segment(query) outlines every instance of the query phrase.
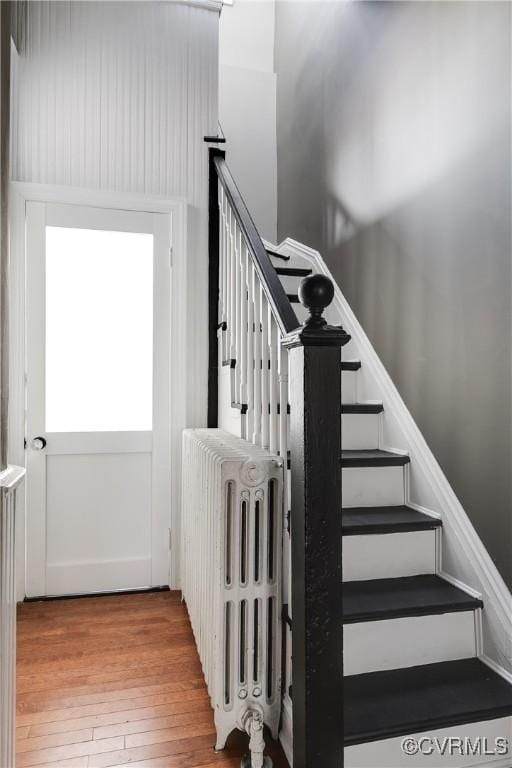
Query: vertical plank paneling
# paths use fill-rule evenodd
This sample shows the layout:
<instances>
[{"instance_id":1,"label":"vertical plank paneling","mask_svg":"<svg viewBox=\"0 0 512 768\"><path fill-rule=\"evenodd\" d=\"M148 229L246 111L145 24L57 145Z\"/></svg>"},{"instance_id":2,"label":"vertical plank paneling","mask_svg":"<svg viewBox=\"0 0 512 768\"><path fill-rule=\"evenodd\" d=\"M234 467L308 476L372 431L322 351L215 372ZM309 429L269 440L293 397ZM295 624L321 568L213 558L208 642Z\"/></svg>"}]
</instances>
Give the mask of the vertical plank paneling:
<instances>
[{"instance_id":1,"label":"vertical plank paneling","mask_svg":"<svg viewBox=\"0 0 512 768\"><path fill-rule=\"evenodd\" d=\"M174 3L96 3L64 1L27 4L22 47L14 73L13 148L13 176L15 180L140 193L186 196L190 203L205 210L207 189L207 166L203 135L215 133L217 117L217 91L218 13Z\"/></svg>"}]
</instances>

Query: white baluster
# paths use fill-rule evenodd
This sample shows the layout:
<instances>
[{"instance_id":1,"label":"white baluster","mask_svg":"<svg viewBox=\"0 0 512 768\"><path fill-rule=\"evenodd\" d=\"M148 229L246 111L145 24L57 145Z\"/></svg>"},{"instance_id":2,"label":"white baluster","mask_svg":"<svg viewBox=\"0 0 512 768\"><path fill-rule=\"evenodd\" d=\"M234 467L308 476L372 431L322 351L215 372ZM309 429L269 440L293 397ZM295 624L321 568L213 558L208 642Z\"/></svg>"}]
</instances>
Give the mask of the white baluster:
<instances>
[{"instance_id":1,"label":"white baluster","mask_svg":"<svg viewBox=\"0 0 512 768\"><path fill-rule=\"evenodd\" d=\"M247 274L247 264L248 254L245 242L241 237L240 248L240 299L241 311L240 315L239 352L239 357L237 361L237 371L239 374L239 390L240 402L247 405L247 354L248 332L247 320L248 316ZM242 425L243 437L246 438L247 434L247 416L242 418Z\"/></svg>"},{"instance_id":2,"label":"white baluster","mask_svg":"<svg viewBox=\"0 0 512 768\"><path fill-rule=\"evenodd\" d=\"M279 404L278 377L278 349L277 351L278 337L277 326L269 304L268 309L269 337L270 355L270 368L269 372L270 380L270 413L269 448L270 452L276 453L278 449L278 408ZM283 408L287 410L286 404L280 403L281 413Z\"/></svg>"},{"instance_id":3,"label":"white baluster","mask_svg":"<svg viewBox=\"0 0 512 768\"><path fill-rule=\"evenodd\" d=\"M219 181L219 316L219 322L222 323L226 321L225 302L225 272L226 268L225 251L225 197L223 188ZM220 358L222 363L225 353L225 349L226 333L221 330L220 335Z\"/></svg>"},{"instance_id":4,"label":"white baluster","mask_svg":"<svg viewBox=\"0 0 512 768\"><path fill-rule=\"evenodd\" d=\"M287 468L288 466L288 449L289 419L287 406L289 402L288 381L288 350L282 346L282 337L280 332L278 332L277 345L277 359L279 394L280 407L279 420L279 432L278 436L279 448L279 455L283 457L285 470L284 476L283 493L283 508L285 517L284 528L286 528L286 518L290 509L290 473Z\"/></svg>"},{"instance_id":5,"label":"white baluster","mask_svg":"<svg viewBox=\"0 0 512 768\"><path fill-rule=\"evenodd\" d=\"M253 269L253 291L254 313L254 369L253 373L254 381L254 414L253 437L253 443L261 446L261 430L262 416L261 393L261 358L262 340L261 336L260 291L260 283L255 269Z\"/></svg>"},{"instance_id":6,"label":"white baluster","mask_svg":"<svg viewBox=\"0 0 512 768\"><path fill-rule=\"evenodd\" d=\"M227 361L230 356L232 332L231 297L232 273L231 244L231 208L228 201L226 201L225 224L225 236L226 240L225 247L226 269L225 303L226 307L226 318L227 326L225 352L223 362Z\"/></svg>"},{"instance_id":7,"label":"white baluster","mask_svg":"<svg viewBox=\"0 0 512 768\"><path fill-rule=\"evenodd\" d=\"M231 360L236 359L236 333L237 329L236 324L236 266L235 243L235 236L236 220L232 209L230 206L229 237L230 277L229 295L230 297L230 326L231 330L230 337L230 349L229 356Z\"/></svg>"},{"instance_id":8,"label":"white baluster","mask_svg":"<svg viewBox=\"0 0 512 768\"><path fill-rule=\"evenodd\" d=\"M236 368L234 374L235 402L241 404L240 370L241 362L241 338L242 334L241 321L241 258L242 236L239 226L235 219L234 238L235 276L235 353L234 358L236 361Z\"/></svg>"},{"instance_id":9,"label":"white baluster","mask_svg":"<svg viewBox=\"0 0 512 768\"><path fill-rule=\"evenodd\" d=\"M279 401L281 405L279 417L279 453L287 462L288 440L288 416L287 412L288 398L288 351L283 346L281 342L281 334L279 334L277 347L278 357Z\"/></svg>"},{"instance_id":10,"label":"white baluster","mask_svg":"<svg viewBox=\"0 0 512 768\"><path fill-rule=\"evenodd\" d=\"M247 356L246 360L247 382L247 402L248 406L246 439L252 439L254 428L254 325L255 321L254 314L254 267L248 251L246 251L246 264L247 286L248 297L247 316Z\"/></svg>"},{"instance_id":11,"label":"white baluster","mask_svg":"<svg viewBox=\"0 0 512 768\"><path fill-rule=\"evenodd\" d=\"M261 333L261 410L262 414L261 419L262 423L261 430L261 443L263 447L269 448L269 426L270 420L269 405L269 308L267 299L262 285L261 284L260 303Z\"/></svg>"}]
</instances>

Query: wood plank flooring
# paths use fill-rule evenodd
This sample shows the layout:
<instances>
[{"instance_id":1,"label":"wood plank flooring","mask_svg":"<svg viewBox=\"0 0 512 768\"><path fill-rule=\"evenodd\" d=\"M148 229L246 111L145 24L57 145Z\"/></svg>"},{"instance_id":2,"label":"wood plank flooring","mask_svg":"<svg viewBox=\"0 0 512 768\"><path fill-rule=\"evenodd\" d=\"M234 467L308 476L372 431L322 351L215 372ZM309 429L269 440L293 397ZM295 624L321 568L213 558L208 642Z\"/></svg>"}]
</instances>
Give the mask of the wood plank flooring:
<instances>
[{"instance_id":1,"label":"wood plank flooring","mask_svg":"<svg viewBox=\"0 0 512 768\"><path fill-rule=\"evenodd\" d=\"M17 768L106 768L110 766L152 768L229 768L239 768L241 755L246 751L247 739L241 734L234 734L226 752L216 755L212 748L215 738L213 716L187 613L178 593L159 592L143 594L122 595L21 604L18 608L17 714ZM276 768L287 768L288 764L279 746L272 743L269 750Z\"/></svg>"}]
</instances>

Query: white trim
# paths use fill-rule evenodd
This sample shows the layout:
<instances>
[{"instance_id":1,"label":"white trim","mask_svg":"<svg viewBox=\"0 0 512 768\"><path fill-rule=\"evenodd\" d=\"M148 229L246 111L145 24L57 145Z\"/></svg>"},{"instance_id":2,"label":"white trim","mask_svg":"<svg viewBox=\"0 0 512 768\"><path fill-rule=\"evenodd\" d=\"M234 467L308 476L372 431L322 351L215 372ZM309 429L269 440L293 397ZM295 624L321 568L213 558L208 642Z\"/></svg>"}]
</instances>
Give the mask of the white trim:
<instances>
[{"instance_id":1,"label":"white trim","mask_svg":"<svg viewBox=\"0 0 512 768\"><path fill-rule=\"evenodd\" d=\"M483 594L477 590L472 588L464 582L445 572L440 567L438 575L452 585L465 592L475 598L483 601Z\"/></svg>"},{"instance_id":2,"label":"white trim","mask_svg":"<svg viewBox=\"0 0 512 768\"><path fill-rule=\"evenodd\" d=\"M387 441L403 445L411 456L414 478L409 480L409 494L415 494L412 506L428 508L432 513L441 515L443 522L443 538L441 575L454 579L467 591L470 584L473 592L481 595L485 606L483 626L483 647L487 656L500 666L512 673L512 596L448 481L373 347L319 253L288 237L275 249L279 252L308 261L316 271L329 276L335 284L335 297L326 314L330 322L341 323L351 335L357 351L350 350L351 357L358 352L364 367L364 373L385 404Z\"/></svg>"},{"instance_id":3,"label":"white trim","mask_svg":"<svg viewBox=\"0 0 512 768\"><path fill-rule=\"evenodd\" d=\"M8 465L0 474L0 490L4 492L12 492L19 486L22 481L25 474L25 470L23 467Z\"/></svg>"},{"instance_id":4,"label":"white trim","mask_svg":"<svg viewBox=\"0 0 512 768\"><path fill-rule=\"evenodd\" d=\"M476 648L476 653L477 657L481 657L483 653L483 633L482 616L483 612L481 608L474 611L475 630Z\"/></svg>"},{"instance_id":5,"label":"white trim","mask_svg":"<svg viewBox=\"0 0 512 768\"><path fill-rule=\"evenodd\" d=\"M18 195L25 201L40 202L67 205L80 205L92 207L151 213L177 213L181 209L186 210L186 199L181 197L166 197L136 194L66 186L12 181L10 187L12 192Z\"/></svg>"},{"instance_id":6,"label":"white trim","mask_svg":"<svg viewBox=\"0 0 512 768\"><path fill-rule=\"evenodd\" d=\"M388 445L384 443L380 446L381 450L394 453L403 456L409 456L409 452L408 450L399 448L393 445Z\"/></svg>"},{"instance_id":7,"label":"white trim","mask_svg":"<svg viewBox=\"0 0 512 768\"><path fill-rule=\"evenodd\" d=\"M433 518L439 520L443 519L441 514L409 500L407 505L414 509L420 512L425 515Z\"/></svg>"},{"instance_id":8,"label":"white trim","mask_svg":"<svg viewBox=\"0 0 512 768\"><path fill-rule=\"evenodd\" d=\"M8 462L24 467L26 460L24 446L25 424L25 405L24 400L25 378L25 273L24 257L16 257L25 252L25 201L20 193L11 188L9 205L10 213L10 254L9 277L9 339L10 351L9 374L9 390L10 396L9 409L8 450ZM25 493L24 489L17 494L15 528L16 566L16 600L21 601L25 595Z\"/></svg>"},{"instance_id":9,"label":"white trim","mask_svg":"<svg viewBox=\"0 0 512 768\"><path fill-rule=\"evenodd\" d=\"M10 422L9 447L11 461L21 465L25 463L23 448L25 433L25 209L27 202L79 205L120 210L168 214L172 216L171 316L170 416L172 449L174 458L171 467L171 501L170 524L175 534L175 540L179 541L181 470L181 433L187 425L187 399L194 388L188 386L187 378L190 373L187 355L187 271L195 267L187 262L187 202L181 197L163 197L21 182L12 182L10 188L12 204L11 227L11 321ZM19 507L20 511L18 532L21 536L17 549L19 564L17 599L25 597L25 561L24 494L20 494ZM169 585L171 589L177 588L179 581L178 552L170 553Z\"/></svg>"},{"instance_id":10,"label":"white trim","mask_svg":"<svg viewBox=\"0 0 512 768\"><path fill-rule=\"evenodd\" d=\"M483 653L479 656L479 660L499 675L504 679L512 686L512 672L507 671L493 660Z\"/></svg>"},{"instance_id":11,"label":"white trim","mask_svg":"<svg viewBox=\"0 0 512 768\"><path fill-rule=\"evenodd\" d=\"M70 433L60 432L52 432L45 449L45 456L108 453L146 453L152 451L154 439L153 431L113 431L109 432L74 432Z\"/></svg>"},{"instance_id":12,"label":"white trim","mask_svg":"<svg viewBox=\"0 0 512 768\"><path fill-rule=\"evenodd\" d=\"M179 4L183 4L215 12L220 13L224 4L227 4L221 0L171 0L171 2L175 2Z\"/></svg>"},{"instance_id":13,"label":"white trim","mask_svg":"<svg viewBox=\"0 0 512 768\"><path fill-rule=\"evenodd\" d=\"M195 8L199 8L220 13L224 4L234 4L222 0L166 0L168 2L179 5L183 5ZM142 0L142 2L153 2L156 0ZM121 2L124 0L114 0L117 2Z\"/></svg>"},{"instance_id":14,"label":"white trim","mask_svg":"<svg viewBox=\"0 0 512 768\"><path fill-rule=\"evenodd\" d=\"M436 532L436 538L435 542L436 550L435 554L436 564L436 573L439 573L441 565L442 555L442 529L437 527Z\"/></svg>"}]
</instances>

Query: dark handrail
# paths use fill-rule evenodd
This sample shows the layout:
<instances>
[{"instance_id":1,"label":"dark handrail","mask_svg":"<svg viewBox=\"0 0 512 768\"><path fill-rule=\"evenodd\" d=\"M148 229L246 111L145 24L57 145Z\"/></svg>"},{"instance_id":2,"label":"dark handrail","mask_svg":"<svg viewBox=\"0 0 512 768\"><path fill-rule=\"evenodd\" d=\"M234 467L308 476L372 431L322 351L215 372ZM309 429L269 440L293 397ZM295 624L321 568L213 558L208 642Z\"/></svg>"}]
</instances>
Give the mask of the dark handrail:
<instances>
[{"instance_id":1,"label":"dark handrail","mask_svg":"<svg viewBox=\"0 0 512 768\"><path fill-rule=\"evenodd\" d=\"M230 202L237 221L243 234L249 251L267 298L272 308L279 327L283 335L287 334L298 328L300 324L273 265L240 192L233 178L222 153L212 149L213 161L218 177Z\"/></svg>"},{"instance_id":2,"label":"dark handrail","mask_svg":"<svg viewBox=\"0 0 512 768\"><path fill-rule=\"evenodd\" d=\"M224 159L223 150L209 149L209 350L208 426L218 427L219 233L219 185L227 196L266 295L283 336L279 343L288 350L288 394L290 429L291 507L293 514L290 530L293 585L293 748L295 768L344 768L343 718L343 626L339 619L342 614L342 495L339 459L341 452L341 349L350 339L341 326L329 326L323 316L324 309L332 302L335 287L330 279L320 274L305 277L298 290L299 299L310 315L301 327L268 254Z\"/></svg>"}]
</instances>

